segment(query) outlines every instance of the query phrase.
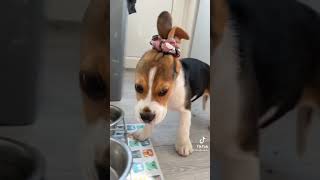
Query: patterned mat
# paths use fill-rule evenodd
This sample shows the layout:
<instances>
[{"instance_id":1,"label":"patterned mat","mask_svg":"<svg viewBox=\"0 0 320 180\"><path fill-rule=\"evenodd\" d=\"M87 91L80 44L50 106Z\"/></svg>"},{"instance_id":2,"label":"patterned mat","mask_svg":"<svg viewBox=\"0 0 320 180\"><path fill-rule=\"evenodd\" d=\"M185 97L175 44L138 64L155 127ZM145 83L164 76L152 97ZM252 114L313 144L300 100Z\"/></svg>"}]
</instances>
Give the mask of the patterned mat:
<instances>
[{"instance_id":1,"label":"patterned mat","mask_svg":"<svg viewBox=\"0 0 320 180\"><path fill-rule=\"evenodd\" d=\"M154 149L152 143L150 139L148 139L144 141L138 141L134 139L129 135L128 140L128 145L131 150L133 159L133 162L130 174L127 178L127 180L164 180L162 172ZM129 134L142 129L144 128L144 124L127 124L127 129ZM122 132L114 132L113 137L121 140L124 141ZM122 126L121 124L117 127Z\"/></svg>"}]
</instances>

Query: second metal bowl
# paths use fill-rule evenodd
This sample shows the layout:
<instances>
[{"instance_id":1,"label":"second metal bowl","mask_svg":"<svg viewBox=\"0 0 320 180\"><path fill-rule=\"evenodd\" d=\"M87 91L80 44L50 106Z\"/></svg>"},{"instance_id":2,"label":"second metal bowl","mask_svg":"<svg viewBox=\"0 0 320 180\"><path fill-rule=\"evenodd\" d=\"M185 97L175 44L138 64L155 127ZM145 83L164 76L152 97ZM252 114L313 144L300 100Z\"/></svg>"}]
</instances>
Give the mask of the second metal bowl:
<instances>
[{"instance_id":1,"label":"second metal bowl","mask_svg":"<svg viewBox=\"0 0 320 180\"><path fill-rule=\"evenodd\" d=\"M110 180L126 180L127 176L129 175L132 163L132 155L130 150L128 146L122 142L112 138L110 138Z\"/></svg>"},{"instance_id":2,"label":"second metal bowl","mask_svg":"<svg viewBox=\"0 0 320 180\"><path fill-rule=\"evenodd\" d=\"M114 128L124 117L124 112L120 108L116 106L110 105L110 127Z\"/></svg>"}]
</instances>

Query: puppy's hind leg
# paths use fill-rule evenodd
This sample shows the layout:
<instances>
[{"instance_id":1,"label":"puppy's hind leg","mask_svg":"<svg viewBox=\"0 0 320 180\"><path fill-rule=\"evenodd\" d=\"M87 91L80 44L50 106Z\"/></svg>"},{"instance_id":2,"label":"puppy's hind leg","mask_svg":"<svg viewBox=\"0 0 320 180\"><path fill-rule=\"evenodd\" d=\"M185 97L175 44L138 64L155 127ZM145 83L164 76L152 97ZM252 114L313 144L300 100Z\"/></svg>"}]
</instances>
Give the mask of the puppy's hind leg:
<instances>
[{"instance_id":1,"label":"puppy's hind leg","mask_svg":"<svg viewBox=\"0 0 320 180\"><path fill-rule=\"evenodd\" d=\"M310 128L312 121L312 115L315 109L318 109L320 106L320 96L319 91L320 93L320 88L306 88L301 99L300 105L298 106L297 113L296 134L296 145L297 155L301 157L303 156L306 150L307 140L310 129ZM314 83L319 84L320 80ZM317 85L315 85L315 87L320 87Z\"/></svg>"},{"instance_id":2,"label":"puppy's hind leg","mask_svg":"<svg viewBox=\"0 0 320 180\"><path fill-rule=\"evenodd\" d=\"M209 123L208 128L210 131L210 97L209 92L207 89L203 95L202 105L203 109L204 110L208 109L209 113L208 111L209 117ZM206 107L209 106L209 108Z\"/></svg>"},{"instance_id":3,"label":"puppy's hind leg","mask_svg":"<svg viewBox=\"0 0 320 180\"><path fill-rule=\"evenodd\" d=\"M206 110L207 103L210 96L208 95L210 94L205 93L204 95L203 93L203 97L202 106L203 110ZM209 107L209 109L210 109L210 108Z\"/></svg>"},{"instance_id":4,"label":"puppy's hind leg","mask_svg":"<svg viewBox=\"0 0 320 180\"><path fill-rule=\"evenodd\" d=\"M300 157L304 154L306 150L307 138L310 127L310 126L312 119L312 114L313 110L311 107L306 106L298 108L297 122L296 127L296 143L297 153Z\"/></svg>"},{"instance_id":5,"label":"puppy's hind leg","mask_svg":"<svg viewBox=\"0 0 320 180\"><path fill-rule=\"evenodd\" d=\"M246 125L246 126L240 125L246 121L242 121L240 117L244 114L240 112L239 106L235 104L237 98L235 96L233 100L227 98L233 98L231 94L225 97L221 96L221 98L217 95L214 102L212 107L214 124L212 134L213 132L213 141L214 159L215 159L221 162L221 178L227 180L260 180L260 161L257 155L257 148L251 145L250 135L255 134L253 129Z\"/></svg>"}]
</instances>

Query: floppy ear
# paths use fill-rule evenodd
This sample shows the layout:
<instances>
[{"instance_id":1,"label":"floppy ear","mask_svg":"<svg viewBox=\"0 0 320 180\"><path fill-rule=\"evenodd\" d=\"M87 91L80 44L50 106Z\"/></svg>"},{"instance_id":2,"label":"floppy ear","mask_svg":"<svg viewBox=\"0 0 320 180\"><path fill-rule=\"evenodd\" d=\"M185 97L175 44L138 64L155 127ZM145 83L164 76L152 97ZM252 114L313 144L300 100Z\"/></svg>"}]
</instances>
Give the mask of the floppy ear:
<instances>
[{"instance_id":1,"label":"floppy ear","mask_svg":"<svg viewBox=\"0 0 320 180\"><path fill-rule=\"evenodd\" d=\"M172 28L172 18L169 12L165 11L163 11L163 13L162 11L158 17L157 24L157 26L158 32L161 37L161 38L166 39L167 39L168 35L168 34Z\"/></svg>"},{"instance_id":2,"label":"floppy ear","mask_svg":"<svg viewBox=\"0 0 320 180\"><path fill-rule=\"evenodd\" d=\"M170 31L168 35L168 39L173 38L175 39L177 43L180 43L181 39L184 39L189 40L189 36L182 28L178 27L173 27Z\"/></svg>"}]
</instances>

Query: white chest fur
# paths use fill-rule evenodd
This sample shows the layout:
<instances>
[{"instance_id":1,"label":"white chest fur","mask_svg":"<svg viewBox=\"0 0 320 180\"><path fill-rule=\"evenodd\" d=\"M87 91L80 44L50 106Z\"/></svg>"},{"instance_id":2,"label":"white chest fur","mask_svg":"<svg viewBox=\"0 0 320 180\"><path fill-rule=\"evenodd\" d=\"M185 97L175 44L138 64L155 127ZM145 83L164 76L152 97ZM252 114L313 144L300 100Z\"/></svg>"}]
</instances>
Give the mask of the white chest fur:
<instances>
[{"instance_id":1,"label":"white chest fur","mask_svg":"<svg viewBox=\"0 0 320 180\"><path fill-rule=\"evenodd\" d=\"M181 73L179 73L175 82L175 86L173 91L169 99L168 106L168 108L175 110L182 110L179 108L184 108L184 106L186 98L186 92L185 83L184 72L182 68L180 72Z\"/></svg>"}]
</instances>

